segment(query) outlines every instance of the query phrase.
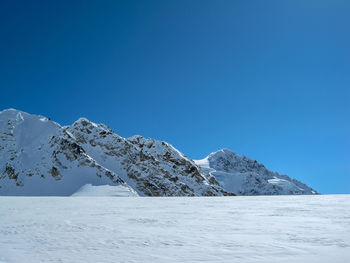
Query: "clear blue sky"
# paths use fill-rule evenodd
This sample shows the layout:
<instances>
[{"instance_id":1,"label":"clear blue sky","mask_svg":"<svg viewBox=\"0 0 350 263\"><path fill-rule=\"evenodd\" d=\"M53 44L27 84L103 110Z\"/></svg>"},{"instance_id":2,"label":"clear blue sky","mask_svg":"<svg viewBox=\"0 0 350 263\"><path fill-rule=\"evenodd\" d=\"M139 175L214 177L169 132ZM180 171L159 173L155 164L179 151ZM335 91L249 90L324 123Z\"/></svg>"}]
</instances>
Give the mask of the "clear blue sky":
<instances>
[{"instance_id":1,"label":"clear blue sky","mask_svg":"<svg viewBox=\"0 0 350 263\"><path fill-rule=\"evenodd\" d=\"M202 1L15 1L0 2L0 109L12 107L31 113L42 114L64 125L73 123L81 115L95 122L107 124L120 135L126 137L136 134L168 141L190 157L198 159L221 148L228 148L264 163L268 168L297 178L323 193L350 193L350 2L333 0L287 1Z\"/></svg>"}]
</instances>

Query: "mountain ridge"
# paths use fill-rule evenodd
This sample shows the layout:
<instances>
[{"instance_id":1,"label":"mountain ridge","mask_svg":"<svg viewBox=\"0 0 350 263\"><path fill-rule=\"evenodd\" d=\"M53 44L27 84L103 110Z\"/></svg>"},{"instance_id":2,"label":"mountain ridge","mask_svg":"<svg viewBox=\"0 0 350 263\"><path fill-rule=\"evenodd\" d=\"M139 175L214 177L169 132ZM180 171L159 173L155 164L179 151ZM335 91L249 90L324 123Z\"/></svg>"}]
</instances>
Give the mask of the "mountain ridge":
<instances>
[{"instance_id":1,"label":"mountain ridge","mask_svg":"<svg viewBox=\"0 0 350 263\"><path fill-rule=\"evenodd\" d=\"M117 187L100 187L96 190L99 196L103 189L117 197L119 191L122 196L205 196L279 194L316 194L317 192L295 179L267 170L264 165L257 163L245 156L241 157L227 149L223 149L213 153L202 160L193 161L167 142L147 138L137 135L127 138L122 137L117 134L105 124L97 124L85 118L80 118L71 125L63 126L41 115L35 115L14 109L8 109L0 112L0 195L72 195L81 189L85 189L83 193L93 193L94 186L108 185Z\"/></svg>"}]
</instances>

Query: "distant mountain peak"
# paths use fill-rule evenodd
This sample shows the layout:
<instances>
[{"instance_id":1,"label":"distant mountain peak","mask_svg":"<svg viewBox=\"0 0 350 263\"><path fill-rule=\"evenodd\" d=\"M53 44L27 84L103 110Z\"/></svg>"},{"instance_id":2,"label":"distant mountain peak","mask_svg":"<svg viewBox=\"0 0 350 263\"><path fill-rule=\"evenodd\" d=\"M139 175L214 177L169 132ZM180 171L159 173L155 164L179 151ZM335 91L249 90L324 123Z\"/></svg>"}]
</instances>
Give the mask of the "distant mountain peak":
<instances>
[{"instance_id":1,"label":"distant mountain peak","mask_svg":"<svg viewBox=\"0 0 350 263\"><path fill-rule=\"evenodd\" d=\"M316 191L295 179L292 179L286 175L281 175L275 172L270 171L262 164L245 156L241 156L227 149L221 149L221 150L211 153L205 159L195 161L200 168L202 173L209 177L214 177L225 190L240 195L266 195L289 194L316 194Z\"/></svg>"}]
</instances>

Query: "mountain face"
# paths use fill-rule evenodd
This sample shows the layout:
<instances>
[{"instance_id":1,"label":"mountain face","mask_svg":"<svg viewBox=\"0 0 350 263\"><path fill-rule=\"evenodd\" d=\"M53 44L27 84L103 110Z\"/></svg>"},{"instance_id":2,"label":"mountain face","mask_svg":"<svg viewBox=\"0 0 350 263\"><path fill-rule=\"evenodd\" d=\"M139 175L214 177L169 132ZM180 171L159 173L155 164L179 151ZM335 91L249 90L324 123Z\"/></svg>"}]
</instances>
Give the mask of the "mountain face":
<instances>
[{"instance_id":1,"label":"mountain face","mask_svg":"<svg viewBox=\"0 0 350 263\"><path fill-rule=\"evenodd\" d=\"M138 136L124 138L118 135L105 125L101 124L96 124L84 118L77 120L73 125L63 127L43 116L33 115L13 109L0 111L0 195L74 195L78 196L87 195L142 196L205 196L275 194L315 194L315 191L296 180L269 171L262 165L245 157L241 157L227 150L222 150L211 154L205 159L198 161L191 160L168 143Z\"/></svg>"},{"instance_id":2,"label":"mountain face","mask_svg":"<svg viewBox=\"0 0 350 263\"><path fill-rule=\"evenodd\" d=\"M219 185L215 180L210 182L201 173L198 167L194 162L186 157L172 146L165 142L155 140L136 136L126 139L116 134L109 128L102 124L96 124L91 122L86 119L80 119L71 126L65 129L76 138L76 142L84 148L94 160L103 166L117 173L125 182L136 190L140 195L151 196L214 196L228 194Z\"/></svg>"},{"instance_id":3,"label":"mountain face","mask_svg":"<svg viewBox=\"0 0 350 263\"><path fill-rule=\"evenodd\" d=\"M129 192L131 195L135 195L135 191L122 180L118 175L102 166L89 156L85 151L67 131L58 124L42 116L32 115L19 111L10 109L0 112L0 195L70 195L74 193L85 184L104 185L109 184L120 185L120 189L125 190L124 195Z\"/></svg>"},{"instance_id":4,"label":"mountain face","mask_svg":"<svg viewBox=\"0 0 350 263\"><path fill-rule=\"evenodd\" d=\"M204 159L195 161L195 162L200 168L202 173L207 177L214 177L224 189L230 192L233 192L238 195L279 195L283 194L287 195L316 194L316 191L295 179L292 179L286 175L281 175L275 172L272 172L266 169L265 166L255 161L244 156L240 156L230 150L224 149L213 153Z\"/></svg>"}]
</instances>

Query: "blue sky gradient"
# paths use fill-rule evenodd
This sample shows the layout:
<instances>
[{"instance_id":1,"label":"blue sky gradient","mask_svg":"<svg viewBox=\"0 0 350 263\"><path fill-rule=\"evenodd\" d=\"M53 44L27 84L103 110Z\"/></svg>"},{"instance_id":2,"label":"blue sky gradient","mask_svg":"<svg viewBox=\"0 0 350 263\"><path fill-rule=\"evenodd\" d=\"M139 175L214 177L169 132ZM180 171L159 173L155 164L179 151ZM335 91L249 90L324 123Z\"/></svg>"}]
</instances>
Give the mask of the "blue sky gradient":
<instances>
[{"instance_id":1,"label":"blue sky gradient","mask_svg":"<svg viewBox=\"0 0 350 263\"><path fill-rule=\"evenodd\" d=\"M221 148L228 148L265 164L269 169L290 175L308 184L322 193L350 193L350 15L350 1L192 1L170 1L1 1L0 6L0 109L15 108L28 112L47 116L65 126L83 116L97 123L105 123L122 136L127 137L136 134L168 141L191 158L199 159Z\"/></svg>"}]
</instances>

